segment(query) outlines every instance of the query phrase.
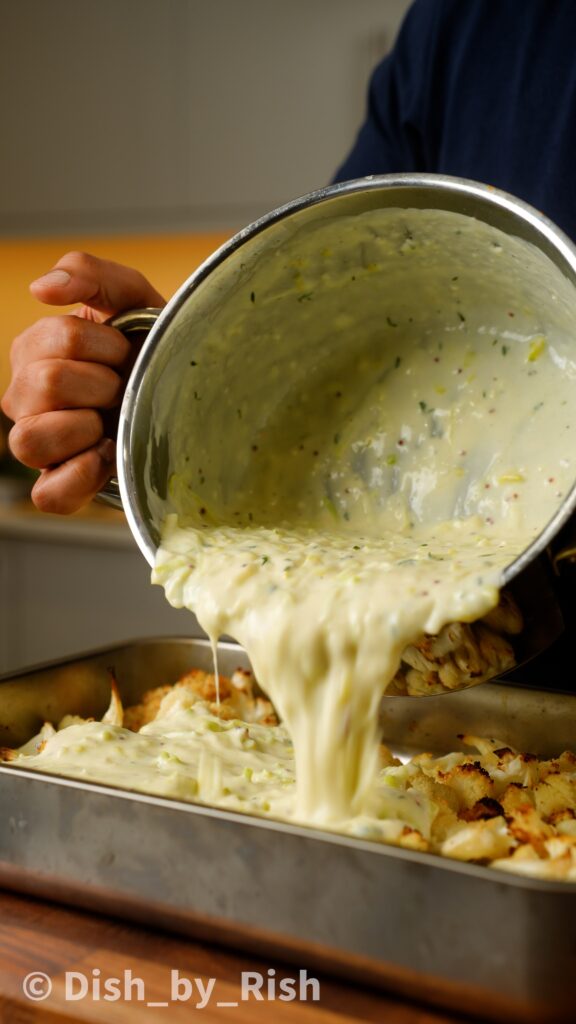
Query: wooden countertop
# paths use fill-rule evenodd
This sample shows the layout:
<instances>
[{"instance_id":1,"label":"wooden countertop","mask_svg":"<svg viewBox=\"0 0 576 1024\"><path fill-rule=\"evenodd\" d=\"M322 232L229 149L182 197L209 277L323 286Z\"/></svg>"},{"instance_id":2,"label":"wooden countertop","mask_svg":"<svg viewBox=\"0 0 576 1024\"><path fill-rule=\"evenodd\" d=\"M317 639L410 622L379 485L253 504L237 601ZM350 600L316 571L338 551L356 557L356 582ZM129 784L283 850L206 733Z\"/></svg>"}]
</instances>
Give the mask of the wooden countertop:
<instances>
[{"instance_id":1,"label":"wooden countertop","mask_svg":"<svg viewBox=\"0 0 576 1024\"><path fill-rule=\"evenodd\" d=\"M143 272L167 300L202 261L224 242L229 235L220 234L201 234L144 236L76 236L53 238L0 239L0 311L0 395L5 389L9 380L9 349L12 338L41 316L66 311L66 307L54 308L40 305L30 294L28 288L30 282L51 268L60 257L70 250L81 250L135 267Z\"/></svg>"},{"instance_id":2,"label":"wooden countertop","mask_svg":"<svg viewBox=\"0 0 576 1024\"><path fill-rule=\"evenodd\" d=\"M289 1024L459 1024L467 1019L403 1001L368 989L342 983L309 970L309 977L319 977L320 1002L241 1001L241 971L259 972L267 979L269 969L275 969L277 984L281 978L297 976L297 970L241 954L10 893L0 892L0 1020L5 1024L92 1022L127 1024L138 1021L163 1022L195 1019L195 1003L199 998L196 988L190 1001L152 1007L146 1003L163 1003L170 997L171 971L179 971L179 978L215 979L212 996L200 1015L205 1024L249 1024L260 1021ZM142 989L133 988L133 1000L103 1001L103 987L97 1000L94 979L122 978L131 969L133 979L142 979ZM44 972L50 979L52 990L47 999L34 1002L23 993L23 981L32 972ZM84 999L66 1000L65 972L76 972L86 978L90 987ZM239 1003L235 1006L220 1006L216 1003ZM135 1000L142 990L145 998Z\"/></svg>"}]
</instances>

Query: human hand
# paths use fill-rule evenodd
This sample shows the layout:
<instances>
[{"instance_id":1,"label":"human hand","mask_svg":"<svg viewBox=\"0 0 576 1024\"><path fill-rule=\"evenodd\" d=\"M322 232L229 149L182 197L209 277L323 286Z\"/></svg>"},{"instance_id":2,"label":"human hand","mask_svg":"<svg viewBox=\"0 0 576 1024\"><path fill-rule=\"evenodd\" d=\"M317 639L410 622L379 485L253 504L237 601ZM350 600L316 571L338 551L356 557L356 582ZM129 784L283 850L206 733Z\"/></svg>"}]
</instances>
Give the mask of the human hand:
<instances>
[{"instance_id":1,"label":"human hand","mask_svg":"<svg viewBox=\"0 0 576 1024\"><path fill-rule=\"evenodd\" d=\"M115 442L105 434L102 412L120 405L124 386L123 373L130 361L131 345L119 331L102 323L109 317L131 308L164 305L164 299L138 271L79 252L70 252L60 259L53 269L30 285L30 291L39 301L53 305L83 304L74 314L44 317L16 337L11 348L12 379L0 403L2 410L15 423L9 435L9 446L16 458L28 467L42 470L30 494L34 504L43 511L65 514L74 512L89 502L108 481L115 468Z\"/></svg>"}]
</instances>

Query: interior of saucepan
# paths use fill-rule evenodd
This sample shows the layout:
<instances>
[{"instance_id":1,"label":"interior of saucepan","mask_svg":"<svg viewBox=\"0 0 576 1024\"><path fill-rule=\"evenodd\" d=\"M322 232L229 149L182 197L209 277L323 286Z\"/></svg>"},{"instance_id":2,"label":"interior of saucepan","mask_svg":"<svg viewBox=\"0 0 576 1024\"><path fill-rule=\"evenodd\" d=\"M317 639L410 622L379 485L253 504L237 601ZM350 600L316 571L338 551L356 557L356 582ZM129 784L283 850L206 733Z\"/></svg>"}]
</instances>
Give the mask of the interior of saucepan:
<instances>
[{"instance_id":1,"label":"interior of saucepan","mask_svg":"<svg viewBox=\"0 0 576 1024\"><path fill-rule=\"evenodd\" d=\"M515 525L531 542L564 506L574 480L576 412L575 286L570 265L528 220L492 201L451 191L401 188L351 192L302 207L250 235L178 300L147 367L131 423L133 473L143 517L151 521L155 540L165 511L176 511L186 521L237 524L301 523L313 510L328 528L363 532L478 516L485 523Z\"/></svg>"}]
</instances>

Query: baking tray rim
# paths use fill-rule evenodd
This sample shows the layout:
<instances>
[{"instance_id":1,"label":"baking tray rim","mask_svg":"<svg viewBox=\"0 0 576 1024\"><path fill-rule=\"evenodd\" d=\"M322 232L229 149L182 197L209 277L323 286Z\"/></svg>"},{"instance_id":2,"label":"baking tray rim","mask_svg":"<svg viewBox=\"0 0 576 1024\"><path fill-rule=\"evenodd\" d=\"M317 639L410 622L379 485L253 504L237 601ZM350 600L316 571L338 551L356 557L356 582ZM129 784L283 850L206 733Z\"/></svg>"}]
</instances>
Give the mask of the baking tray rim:
<instances>
[{"instance_id":1,"label":"baking tray rim","mask_svg":"<svg viewBox=\"0 0 576 1024\"><path fill-rule=\"evenodd\" d=\"M76 661L81 662L135 645L141 646L183 643L199 646L208 651L213 650L211 641L205 636L195 636L176 634L169 634L158 636L135 636L64 656L41 661L12 670L0 672L0 685L5 682L15 682L19 679L42 671L68 665ZM505 673L501 678L493 678L484 683L475 684L484 688L494 686L503 692L507 690L556 695L563 697L572 697L576 704L576 694L547 685L545 690L530 683L526 684L508 680ZM434 693L421 695L417 698L401 695L390 697L394 702L411 703L433 701L442 696L448 697L455 691L446 691L445 694ZM218 640L217 649L247 657L245 650L239 643L226 636ZM477 686L471 686L468 690L474 690Z\"/></svg>"},{"instance_id":2,"label":"baking tray rim","mask_svg":"<svg viewBox=\"0 0 576 1024\"><path fill-rule=\"evenodd\" d=\"M83 791L88 791L113 799L128 800L159 807L173 812L204 816L231 824L264 829L340 846L364 853L411 862L420 866L436 868L490 882L497 882L534 891L546 891L576 894L576 882L535 878L491 868L487 865L476 864L444 857L440 854L407 849L391 843L366 840L345 834L292 823L244 812L217 808L212 805L192 802L166 796L148 794L120 786L116 787L95 781L84 781L73 777L46 773L34 768L17 767L13 764L0 764L0 781L3 775L13 775L26 781L41 784L45 783Z\"/></svg>"},{"instance_id":3,"label":"baking tray rim","mask_svg":"<svg viewBox=\"0 0 576 1024\"><path fill-rule=\"evenodd\" d=\"M123 786L44 772L39 769L0 762L0 776L14 776L32 784L48 784L92 792L114 799L123 799L160 807L170 811L204 816L233 824L265 829L341 846L364 853L411 862L422 867L436 868L490 882L496 882L533 891L548 891L554 893L576 894L576 882L540 878L494 869L489 866L448 858L437 853L413 850L390 843L364 839L346 834L250 813L218 808L212 805L156 794L149 794ZM49 660L0 674L0 687L3 682L14 682L37 673L111 654L115 651L135 645L141 646L180 643L212 651L212 643L206 637L174 636L131 638L67 656ZM247 658L246 651L230 637L218 641L218 648ZM534 692L535 687L511 686L506 682L491 681L484 686L496 686L500 691L526 689ZM396 702L414 702L414 697L391 697ZM567 696L564 692L548 688L539 692ZM431 694L417 700L437 699L438 695Z\"/></svg>"}]
</instances>

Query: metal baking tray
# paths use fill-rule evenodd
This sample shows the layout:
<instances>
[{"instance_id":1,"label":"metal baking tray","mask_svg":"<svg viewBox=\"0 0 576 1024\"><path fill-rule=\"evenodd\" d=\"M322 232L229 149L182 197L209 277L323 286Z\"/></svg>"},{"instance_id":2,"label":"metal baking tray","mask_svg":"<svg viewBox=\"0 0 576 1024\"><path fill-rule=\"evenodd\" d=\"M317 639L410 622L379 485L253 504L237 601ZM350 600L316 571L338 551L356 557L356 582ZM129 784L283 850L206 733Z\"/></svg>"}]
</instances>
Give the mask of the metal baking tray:
<instances>
[{"instance_id":1,"label":"metal baking tray","mask_svg":"<svg viewBox=\"0 0 576 1024\"><path fill-rule=\"evenodd\" d=\"M0 885L249 950L261 956L278 957L307 970L327 970L488 1020L573 1022L576 1002L576 884L529 880L479 866L165 798L23 770L9 765L0 766ZM212 670L211 650L205 640L160 639L136 641L0 678L0 745L20 744L35 732L44 719L56 721L65 713L101 715L109 700L109 667L114 669L124 703L137 701L146 688L174 681L191 666ZM574 746L576 696L489 683L468 691L435 697L389 699L383 713L384 738L392 747L440 752L459 748L457 734L467 731L496 736L513 745L546 756ZM247 663L244 653L232 643L220 645L219 668L225 674Z\"/></svg>"}]
</instances>

